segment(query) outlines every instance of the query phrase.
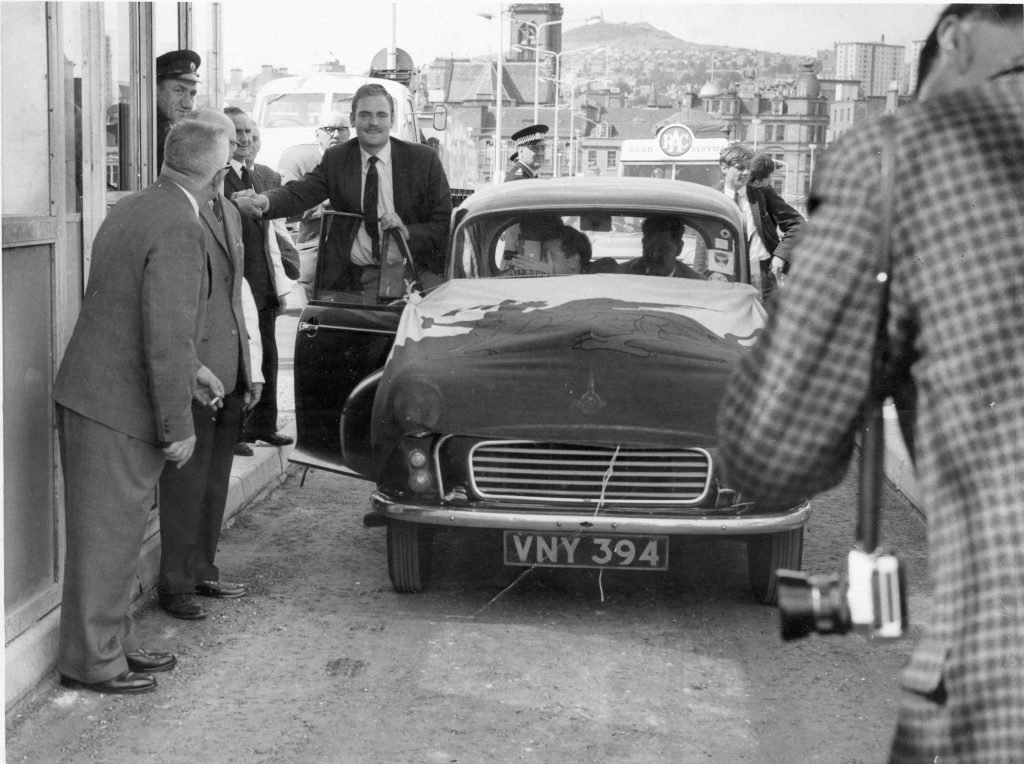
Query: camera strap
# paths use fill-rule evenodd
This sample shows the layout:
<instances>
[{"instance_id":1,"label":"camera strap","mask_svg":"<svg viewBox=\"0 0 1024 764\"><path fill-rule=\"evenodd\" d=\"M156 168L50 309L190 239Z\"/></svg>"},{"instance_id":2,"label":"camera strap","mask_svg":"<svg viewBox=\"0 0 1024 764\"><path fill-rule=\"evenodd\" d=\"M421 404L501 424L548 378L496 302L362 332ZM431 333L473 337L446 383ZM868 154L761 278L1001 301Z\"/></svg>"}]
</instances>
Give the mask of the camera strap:
<instances>
[{"instance_id":1,"label":"camera strap","mask_svg":"<svg viewBox=\"0 0 1024 764\"><path fill-rule=\"evenodd\" d=\"M888 353L889 282L892 268L892 233L893 211L895 204L896 122L894 115L886 115L880 121L881 136L879 185L877 197L880 210L877 260L875 277L880 295L880 303L876 345L872 361L871 376L862 426L859 493L858 498L857 543L866 553L873 553L877 549L882 481L884 470L884 427L883 408L887 395L885 376Z\"/></svg>"}]
</instances>

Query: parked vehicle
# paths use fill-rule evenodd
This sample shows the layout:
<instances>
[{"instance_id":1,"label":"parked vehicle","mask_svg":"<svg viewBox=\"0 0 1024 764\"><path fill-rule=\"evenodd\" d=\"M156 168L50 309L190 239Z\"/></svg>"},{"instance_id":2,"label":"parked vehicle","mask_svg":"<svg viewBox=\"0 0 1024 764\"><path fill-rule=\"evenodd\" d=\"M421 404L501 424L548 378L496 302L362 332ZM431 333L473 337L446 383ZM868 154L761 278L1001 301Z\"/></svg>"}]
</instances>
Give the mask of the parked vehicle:
<instances>
[{"instance_id":1,"label":"parked vehicle","mask_svg":"<svg viewBox=\"0 0 1024 764\"><path fill-rule=\"evenodd\" d=\"M347 115L351 112L353 94L362 84L375 83L383 85L395 100L395 112L392 130L394 136L408 141L419 142L420 138L412 93L407 86L393 80L342 73L319 73L302 77L285 77L271 80L260 89L253 105L253 118L261 130L262 146L259 161L275 169L284 150L294 145L314 142L316 129L325 113L339 111Z\"/></svg>"},{"instance_id":2,"label":"parked vehicle","mask_svg":"<svg viewBox=\"0 0 1024 764\"><path fill-rule=\"evenodd\" d=\"M809 502L783 508L762 506L731 489L718 467L715 417L727 375L762 330L766 316L750 277L738 210L724 195L698 184L633 178L572 178L500 185L473 194L455 209L445 283L427 294L397 292L383 283L375 306L325 284L323 246L311 300L300 319L295 354L298 443L292 461L374 481L370 518L386 524L389 573L396 591L419 592L430 577L432 532L439 528L489 528L504 535L504 565L666 570L674 536L726 536L747 543L750 584L759 601L776 601L776 568L800 569ZM620 273L641 255L644 220L667 216L686 225L682 259L696 278L674 278ZM593 248L591 264L581 275L513 277L545 266L551 232L567 224L586 235ZM391 243L408 260L408 252L397 235Z\"/></svg>"}]
</instances>

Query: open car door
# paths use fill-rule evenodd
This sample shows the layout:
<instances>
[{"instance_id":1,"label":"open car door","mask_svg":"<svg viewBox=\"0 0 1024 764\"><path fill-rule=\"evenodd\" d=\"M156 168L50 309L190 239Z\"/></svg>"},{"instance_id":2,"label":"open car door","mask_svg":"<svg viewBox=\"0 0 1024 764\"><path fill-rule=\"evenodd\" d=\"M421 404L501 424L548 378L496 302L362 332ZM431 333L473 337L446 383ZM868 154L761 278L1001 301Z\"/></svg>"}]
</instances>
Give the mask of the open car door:
<instances>
[{"instance_id":1,"label":"open car door","mask_svg":"<svg viewBox=\"0 0 1024 764\"><path fill-rule=\"evenodd\" d=\"M397 230L384 231L380 268L351 265L349 253L362 216L326 210L323 214L312 295L298 322L294 358L294 373L297 443L289 461L370 480L370 415L377 384L393 344L406 293L418 287L416 269L405 241Z\"/></svg>"}]
</instances>

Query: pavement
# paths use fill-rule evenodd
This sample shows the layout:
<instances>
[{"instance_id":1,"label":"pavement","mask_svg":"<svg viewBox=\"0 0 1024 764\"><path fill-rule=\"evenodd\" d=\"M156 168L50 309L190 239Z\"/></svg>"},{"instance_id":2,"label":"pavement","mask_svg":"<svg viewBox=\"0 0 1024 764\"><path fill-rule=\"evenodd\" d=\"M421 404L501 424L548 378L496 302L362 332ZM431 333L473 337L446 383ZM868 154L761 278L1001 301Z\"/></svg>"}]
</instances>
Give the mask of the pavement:
<instances>
[{"instance_id":1,"label":"pavement","mask_svg":"<svg viewBox=\"0 0 1024 764\"><path fill-rule=\"evenodd\" d=\"M236 456L233 463L225 514L225 523L231 522L232 517L253 501L269 487L282 479L289 465L288 460L294 446L274 447L259 442L252 445L254 453L251 457ZM295 336L300 309L290 309L276 321L276 331L279 359L278 385L279 431L296 439L293 372Z\"/></svg>"}]
</instances>

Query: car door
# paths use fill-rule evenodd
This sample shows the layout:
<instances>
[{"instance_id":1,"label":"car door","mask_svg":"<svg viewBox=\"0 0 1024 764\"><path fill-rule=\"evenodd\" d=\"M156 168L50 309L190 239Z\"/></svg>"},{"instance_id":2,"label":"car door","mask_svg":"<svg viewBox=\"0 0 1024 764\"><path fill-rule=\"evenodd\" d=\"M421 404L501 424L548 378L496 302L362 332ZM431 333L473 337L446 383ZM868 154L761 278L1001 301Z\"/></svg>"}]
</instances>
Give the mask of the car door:
<instances>
[{"instance_id":1,"label":"car door","mask_svg":"<svg viewBox=\"0 0 1024 764\"><path fill-rule=\"evenodd\" d=\"M369 291L360 284L361 267L349 265L347 254L362 216L324 211L312 294L298 322L294 356L294 373L297 443L289 460L298 464L325 469L370 480L368 458L359 458L369 447L370 412L377 379L389 355L405 301L393 292L394 279L381 278L379 287L371 283ZM383 240L408 258L408 250L396 231ZM350 447L347 454L341 431L344 414Z\"/></svg>"}]
</instances>

